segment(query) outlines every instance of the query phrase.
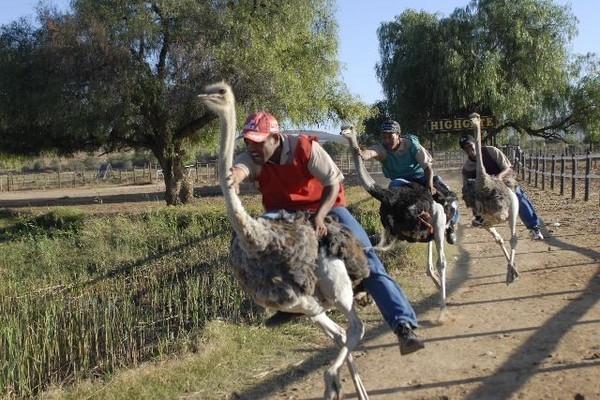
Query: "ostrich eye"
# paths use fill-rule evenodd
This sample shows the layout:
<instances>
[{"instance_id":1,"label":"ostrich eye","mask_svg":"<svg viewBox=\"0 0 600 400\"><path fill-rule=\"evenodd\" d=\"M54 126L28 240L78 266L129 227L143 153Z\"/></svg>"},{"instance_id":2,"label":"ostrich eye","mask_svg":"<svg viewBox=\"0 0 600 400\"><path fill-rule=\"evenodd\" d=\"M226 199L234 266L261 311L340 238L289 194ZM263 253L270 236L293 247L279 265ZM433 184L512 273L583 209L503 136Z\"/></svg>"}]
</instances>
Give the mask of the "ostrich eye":
<instances>
[{"instance_id":1,"label":"ostrich eye","mask_svg":"<svg viewBox=\"0 0 600 400\"><path fill-rule=\"evenodd\" d=\"M226 91L225 89L220 89L219 92L219 94L224 95Z\"/></svg>"}]
</instances>

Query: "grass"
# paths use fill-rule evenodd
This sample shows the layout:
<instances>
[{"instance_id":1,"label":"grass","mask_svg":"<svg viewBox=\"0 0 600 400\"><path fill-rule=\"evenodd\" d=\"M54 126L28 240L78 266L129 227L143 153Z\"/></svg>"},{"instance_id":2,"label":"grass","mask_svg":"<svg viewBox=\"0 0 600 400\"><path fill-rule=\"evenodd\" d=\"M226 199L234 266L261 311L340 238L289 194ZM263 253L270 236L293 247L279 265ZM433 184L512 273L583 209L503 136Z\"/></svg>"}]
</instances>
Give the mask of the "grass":
<instances>
[{"instance_id":1,"label":"grass","mask_svg":"<svg viewBox=\"0 0 600 400\"><path fill-rule=\"evenodd\" d=\"M31 397L56 398L174 398L184 396L206 399L221 399L259 380L268 380L273 373L297 373L297 366L308 354L331 344L318 329L306 322L291 324L279 329L257 328L265 312L252 303L240 290L228 271L228 253L231 231L220 197L179 208L154 207L128 212L121 210L100 215L87 213L84 207L58 207L47 209L0 213L0 345L0 385L6 398ZM382 257L389 268L400 276L403 288L411 297L425 291L409 278L425 264L420 246L400 246ZM380 229L376 202L358 188L348 188L348 198L352 211L371 234ZM254 195L242 199L252 214L260 213L259 199ZM373 306L371 313L379 314Z\"/></svg>"},{"instance_id":2,"label":"grass","mask_svg":"<svg viewBox=\"0 0 600 400\"><path fill-rule=\"evenodd\" d=\"M67 390L57 388L48 390L43 397L47 399L73 399L92 398L115 399L173 399L178 398L223 399L250 386L259 387L276 374L291 373L291 369L300 365L315 352L321 349L325 339L319 330L307 322L301 322L288 325L284 328L270 329L238 325L216 320L207 324L194 350L171 355L135 368L121 371L108 380L87 381Z\"/></svg>"}]
</instances>

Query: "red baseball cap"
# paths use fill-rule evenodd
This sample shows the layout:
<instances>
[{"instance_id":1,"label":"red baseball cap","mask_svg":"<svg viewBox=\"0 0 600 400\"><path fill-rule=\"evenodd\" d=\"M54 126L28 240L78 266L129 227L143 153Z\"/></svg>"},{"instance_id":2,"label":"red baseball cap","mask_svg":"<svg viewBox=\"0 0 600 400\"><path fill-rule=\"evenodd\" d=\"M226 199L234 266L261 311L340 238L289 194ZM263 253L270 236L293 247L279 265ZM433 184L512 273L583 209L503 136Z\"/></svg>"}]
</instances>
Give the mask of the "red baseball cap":
<instances>
[{"instance_id":1,"label":"red baseball cap","mask_svg":"<svg viewBox=\"0 0 600 400\"><path fill-rule=\"evenodd\" d=\"M280 131L278 122L274 116L265 112L257 112L259 113L252 114L247 117L242 133L243 137L254 142L264 142L267 138L269 136L274 133L280 133Z\"/></svg>"}]
</instances>

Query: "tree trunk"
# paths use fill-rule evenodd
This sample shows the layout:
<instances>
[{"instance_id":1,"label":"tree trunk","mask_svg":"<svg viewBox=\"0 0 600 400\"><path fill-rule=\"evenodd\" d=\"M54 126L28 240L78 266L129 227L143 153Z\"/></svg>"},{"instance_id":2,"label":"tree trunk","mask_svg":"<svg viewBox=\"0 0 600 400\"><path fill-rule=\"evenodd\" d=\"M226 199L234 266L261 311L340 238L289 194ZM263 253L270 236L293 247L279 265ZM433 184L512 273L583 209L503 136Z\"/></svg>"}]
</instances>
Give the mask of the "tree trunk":
<instances>
[{"instance_id":1,"label":"tree trunk","mask_svg":"<svg viewBox=\"0 0 600 400\"><path fill-rule=\"evenodd\" d=\"M186 168L185 171L185 175L182 181L180 190L180 194L179 196L182 203L186 204L192 201L193 197L194 181L194 171Z\"/></svg>"},{"instance_id":2,"label":"tree trunk","mask_svg":"<svg viewBox=\"0 0 600 400\"><path fill-rule=\"evenodd\" d=\"M165 201L167 205L179 205L189 203L193 198L193 182L191 181L189 171L186 169L182 159L176 158L172 159L165 159L162 164L165 183Z\"/></svg>"}]
</instances>

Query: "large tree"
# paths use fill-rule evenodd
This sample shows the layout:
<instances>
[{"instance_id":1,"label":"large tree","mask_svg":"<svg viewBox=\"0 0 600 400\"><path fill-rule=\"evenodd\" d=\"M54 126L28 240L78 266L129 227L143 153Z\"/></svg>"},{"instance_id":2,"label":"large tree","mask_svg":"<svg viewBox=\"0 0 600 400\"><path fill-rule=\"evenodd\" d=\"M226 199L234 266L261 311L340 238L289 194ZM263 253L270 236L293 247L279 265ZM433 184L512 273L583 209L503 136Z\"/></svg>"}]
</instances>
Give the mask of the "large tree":
<instances>
[{"instance_id":1,"label":"large tree","mask_svg":"<svg viewBox=\"0 0 600 400\"><path fill-rule=\"evenodd\" d=\"M7 55L0 68L3 73L0 95L10 104L10 108L0 106L1 145L12 152L33 153L50 149L66 154L79 150L94 150L102 146L108 152L126 149L151 149L164 171L167 204L186 203L191 197L190 185L186 185L184 164L190 156L190 145L214 144L215 115L202 107L196 97L206 84L223 79L233 85L240 108L240 119L249 111L265 109L277 115L282 122L316 124L332 118L363 113L366 108L356 103L339 80L337 28L332 0L283 0L278 2L255 0L73 0L70 12L63 14L44 8L39 13L41 26L34 29L23 21L2 28L1 52Z\"/></svg>"},{"instance_id":2,"label":"large tree","mask_svg":"<svg viewBox=\"0 0 600 400\"><path fill-rule=\"evenodd\" d=\"M426 121L430 118L465 116L474 111L496 115L499 121L498 131L510 127L519 132L548 139L564 140L577 131L591 128L596 131L600 115L599 76L593 55L576 58L570 56L568 44L576 32L576 20L568 6L559 6L549 0L472 0L466 8L457 8L447 19L435 14L406 10L391 22L382 24L378 30L381 60L376 67L378 77L384 89L386 113L402 121L405 128L421 133L426 133Z\"/></svg>"}]
</instances>

